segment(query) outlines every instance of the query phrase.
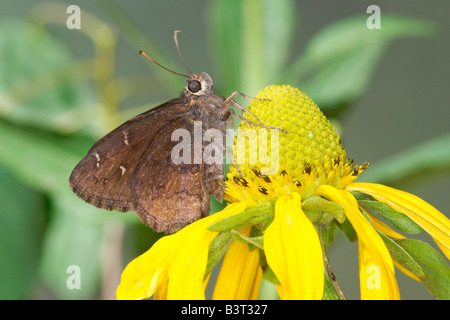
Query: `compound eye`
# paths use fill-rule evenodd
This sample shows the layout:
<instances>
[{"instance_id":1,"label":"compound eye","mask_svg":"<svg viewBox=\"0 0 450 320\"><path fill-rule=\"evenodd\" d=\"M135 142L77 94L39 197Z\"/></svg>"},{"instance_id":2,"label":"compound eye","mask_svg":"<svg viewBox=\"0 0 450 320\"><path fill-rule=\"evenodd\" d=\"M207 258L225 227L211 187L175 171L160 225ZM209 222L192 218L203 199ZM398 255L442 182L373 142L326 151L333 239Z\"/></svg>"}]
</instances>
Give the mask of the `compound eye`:
<instances>
[{"instance_id":1,"label":"compound eye","mask_svg":"<svg viewBox=\"0 0 450 320\"><path fill-rule=\"evenodd\" d=\"M188 83L188 90L193 93L195 93L201 90L201 85L199 81L195 80L190 80Z\"/></svg>"}]
</instances>

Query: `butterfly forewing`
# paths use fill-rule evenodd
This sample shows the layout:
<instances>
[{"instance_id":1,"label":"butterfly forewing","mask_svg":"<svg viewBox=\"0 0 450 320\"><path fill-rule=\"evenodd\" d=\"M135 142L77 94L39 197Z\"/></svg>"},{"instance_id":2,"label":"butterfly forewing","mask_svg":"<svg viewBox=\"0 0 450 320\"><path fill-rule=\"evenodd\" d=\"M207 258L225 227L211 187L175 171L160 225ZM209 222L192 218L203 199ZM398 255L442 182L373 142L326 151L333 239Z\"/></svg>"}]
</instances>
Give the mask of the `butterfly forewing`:
<instances>
[{"instance_id":1,"label":"butterfly forewing","mask_svg":"<svg viewBox=\"0 0 450 320\"><path fill-rule=\"evenodd\" d=\"M91 149L87 155L74 169L70 178L70 185L74 192L87 202L100 208L123 211L136 211L143 222L149 225L157 231L173 232L187 224L198 219L209 212L209 194L204 182L205 170L204 165L186 164L174 165L171 160L171 150L177 142L171 141L171 134L176 129L182 128L192 132L192 124L189 120L189 110L182 99L174 99L158 107L142 114L126 122L97 142ZM188 201L192 206L188 208L184 201ZM195 173L187 177L186 173Z\"/></svg>"}]
</instances>

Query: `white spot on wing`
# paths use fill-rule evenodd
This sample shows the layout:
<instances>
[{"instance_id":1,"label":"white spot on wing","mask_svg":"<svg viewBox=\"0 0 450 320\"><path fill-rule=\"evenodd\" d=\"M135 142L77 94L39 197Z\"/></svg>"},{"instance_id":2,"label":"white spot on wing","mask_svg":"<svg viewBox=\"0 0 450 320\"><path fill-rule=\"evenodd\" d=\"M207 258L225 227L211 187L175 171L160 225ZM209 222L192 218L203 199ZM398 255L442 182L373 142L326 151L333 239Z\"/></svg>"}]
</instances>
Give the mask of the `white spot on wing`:
<instances>
[{"instance_id":1,"label":"white spot on wing","mask_svg":"<svg viewBox=\"0 0 450 320\"><path fill-rule=\"evenodd\" d=\"M118 167L120 168L122 172L122 177L126 171L126 168L123 166Z\"/></svg>"},{"instance_id":2,"label":"white spot on wing","mask_svg":"<svg viewBox=\"0 0 450 320\"><path fill-rule=\"evenodd\" d=\"M124 140L125 145L129 145L128 137L128 133L125 131L123 132Z\"/></svg>"},{"instance_id":3,"label":"white spot on wing","mask_svg":"<svg viewBox=\"0 0 450 320\"><path fill-rule=\"evenodd\" d=\"M100 157L98 153L95 153L94 155L96 159L97 163L96 164L97 169L100 165L100 162L99 164L100 160Z\"/></svg>"}]
</instances>

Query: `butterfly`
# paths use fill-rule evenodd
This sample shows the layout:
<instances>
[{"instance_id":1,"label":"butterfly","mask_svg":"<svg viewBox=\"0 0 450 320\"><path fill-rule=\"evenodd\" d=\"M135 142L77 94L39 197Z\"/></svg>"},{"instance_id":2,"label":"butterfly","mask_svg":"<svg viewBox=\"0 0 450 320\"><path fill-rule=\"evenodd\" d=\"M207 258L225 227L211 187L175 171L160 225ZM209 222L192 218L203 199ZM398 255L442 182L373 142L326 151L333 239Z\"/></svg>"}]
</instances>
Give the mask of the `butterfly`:
<instances>
[{"instance_id":1,"label":"butterfly","mask_svg":"<svg viewBox=\"0 0 450 320\"><path fill-rule=\"evenodd\" d=\"M184 88L179 97L168 101L127 121L96 142L74 169L69 180L70 187L81 199L99 208L124 212L135 211L142 222L157 232L172 233L197 220L208 215L210 210L210 195L214 196L218 201L222 202L224 169L222 163L208 163L204 161L188 161L180 163L173 161L173 151L178 142L172 138L175 131L181 129L191 135L195 135L195 123L201 123L202 135L209 129L215 129L225 136L227 128L233 128L233 114L253 124L229 107L233 105L249 113L233 99L239 94L246 98L251 98L240 92L234 92L227 98L216 96L213 92L213 81L207 73L185 75L174 72L162 66L142 51L141 54L165 69L187 78ZM202 139L202 152L208 144ZM175 40L179 54L182 59L178 46L176 30ZM194 155L196 151L193 145L190 154Z\"/></svg>"}]
</instances>

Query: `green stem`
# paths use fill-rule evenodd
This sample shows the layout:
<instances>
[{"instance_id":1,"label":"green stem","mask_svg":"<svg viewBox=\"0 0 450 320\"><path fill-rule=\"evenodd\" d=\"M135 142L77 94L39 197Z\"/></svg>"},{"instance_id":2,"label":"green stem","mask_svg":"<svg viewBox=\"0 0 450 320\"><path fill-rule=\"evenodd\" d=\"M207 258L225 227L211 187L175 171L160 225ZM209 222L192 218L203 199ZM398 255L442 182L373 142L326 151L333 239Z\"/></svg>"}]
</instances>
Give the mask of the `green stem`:
<instances>
[{"instance_id":1,"label":"green stem","mask_svg":"<svg viewBox=\"0 0 450 320\"><path fill-rule=\"evenodd\" d=\"M326 281L325 282L324 299L333 299L346 300L345 295L338 282L333 272L327 256L327 248L330 226L330 224L321 224L319 232L319 236L322 248Z\"/></svg>"},{"instance_id":2,"label":"green stem","mask_svg":"<svg viewBox=\"0 0 450 320\"><path fill-rule=\"evenodd\" d=\"M243 86L242 91L249 95L255 95L260 89L260 84L262 80L262 40L261 16L262 6L260 0L248 0L243 2L243 11L242 22L243 28L242 47L242 72L241 76L243 80Z\"/></svg>"}]
</instances>

